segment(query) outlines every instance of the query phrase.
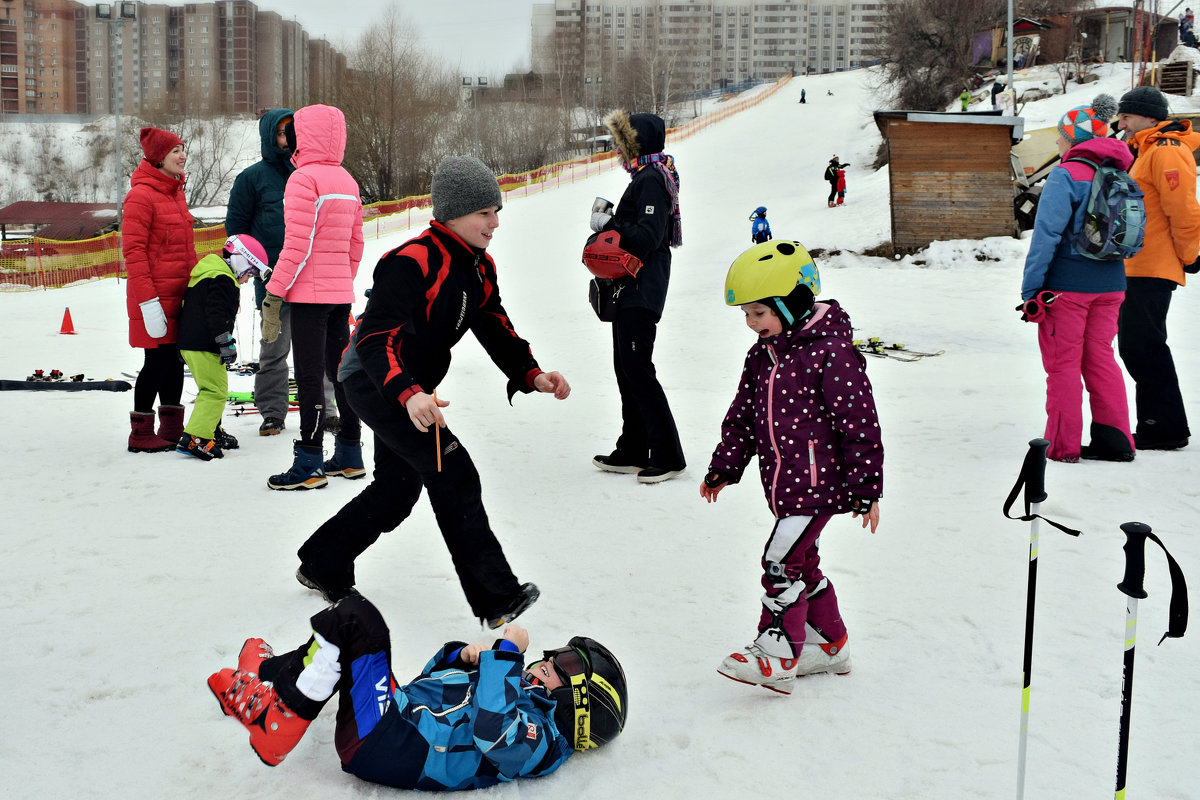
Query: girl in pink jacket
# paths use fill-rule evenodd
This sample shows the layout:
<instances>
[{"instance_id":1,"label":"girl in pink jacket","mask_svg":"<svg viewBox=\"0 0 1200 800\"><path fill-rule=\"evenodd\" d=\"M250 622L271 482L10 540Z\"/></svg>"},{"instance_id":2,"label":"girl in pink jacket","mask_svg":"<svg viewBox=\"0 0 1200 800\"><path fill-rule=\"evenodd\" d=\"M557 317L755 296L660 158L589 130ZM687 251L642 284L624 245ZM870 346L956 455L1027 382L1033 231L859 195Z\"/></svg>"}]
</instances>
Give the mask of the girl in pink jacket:
<instances>
[{"instance_id":1,"label":"girl in pink jacket","mask_svg":"<svg viewBox=\"0 0 1200 800\"><path fill-rule=\"evenodd\" d=\"M336 379L336 369L349 338L349 314L354 295L353 284L363 252L362 205L358 184L342 166L347 134L344 114L337 108L314 104L298 110L287 132L295 170L287 181L284 196L285 242L266 286L267 294L262 304L264 341L273 342L279 335L279 312L283 301L290 303L294 365L300 414L301 439L294 446L294 465L287 471L267 479L271 489L311 489L326 486L328 474L358 479L365 475L361 453L360 422L345 399L344 391ZM340 423L333 459L323 462L323 434L327 410L324 406L323 379L327 374L334 383Z\"/></svg>"}]
</instances>

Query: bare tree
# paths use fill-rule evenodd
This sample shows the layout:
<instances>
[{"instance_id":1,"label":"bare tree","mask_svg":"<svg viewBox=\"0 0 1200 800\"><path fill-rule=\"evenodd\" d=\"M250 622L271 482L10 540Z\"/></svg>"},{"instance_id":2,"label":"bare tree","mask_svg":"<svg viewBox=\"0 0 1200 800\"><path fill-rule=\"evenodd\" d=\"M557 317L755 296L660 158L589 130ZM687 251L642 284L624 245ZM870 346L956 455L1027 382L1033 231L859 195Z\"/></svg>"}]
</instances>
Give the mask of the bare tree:
<instances>
[{"instance_id":1,"label":"bare tree","mask_svg":"<svg viewBox=\"0 0 1200 800\"><path fill-rule=\"evenodd\" d=\"M416 34L393 4L362 39L348 60L352 72L340 99L348 124L348 142L344 165L356 177L367 203L425 192L439 155L437 148L441 134L454 117L458 103L459 78L419 49Z\"/></svg>"},{"instance_id":2,"label":"bare tree","mask_svg":"<svg viewBox=\"0 0 1200 800\"><path fill-rule=\"evenodd\" d=\"M881 63L882 88L893 93L898 106L916 110L941 110L962 90L973 73L970 55L970 42L977 33L1003 24L1006 14L1005 0L890 0L886 5L887 24L878 40L875 56Z\"/></svg>"}]
</instances>

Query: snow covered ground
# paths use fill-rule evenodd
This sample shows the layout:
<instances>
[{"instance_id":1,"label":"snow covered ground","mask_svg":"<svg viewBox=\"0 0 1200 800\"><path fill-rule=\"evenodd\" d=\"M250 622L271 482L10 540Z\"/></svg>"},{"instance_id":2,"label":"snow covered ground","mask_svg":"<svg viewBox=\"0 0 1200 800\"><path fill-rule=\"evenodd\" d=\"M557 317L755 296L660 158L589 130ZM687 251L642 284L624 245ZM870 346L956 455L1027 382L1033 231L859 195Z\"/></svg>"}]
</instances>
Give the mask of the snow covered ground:
<instances>
[{"instance_id":1,"label":"snow covered ground","mask_svg":"<svg viewBox=\"0 0 1200 800\"><path fill-rule=\"evenodd\" d=\"M506 205L493 249L507 309L545 368L561 370L573 384L568 401L525 395L506 405L503 378L472 341L464 341L441 395L448 419L479 465L489 516L520 579L538 582L544 596L524 618L538 649L584 632L618 653L629 675L631 714L624 736L602 752L579 755L554 776L488 790L489 797L833 797L857 800L1007 798L1015 793L1029 526L1000 515L1030 440L1043 432L1044 383L1034 330L1014 313L1027 240L946 241L898 262L852 254L888 239L887 173L867 170L879 140L862 72L796 79L777 97L672 148L681 170L684 233L656 358L691 464L683 477L654 487L594 470L589 458L611 448L620 422L606 327L591 316L580 258L592 196L619 197L627 178L619 171ZM294 582L295 548L364 485L335 478L322 492L276 493L264 481L290 464L294 415L284 436L259 438L257 417L226 417L243 448L209 465L175 454L125 453L131 394L0 392L5 463L0 541L0 672L7 690L0 708L0 794L8 798L384 798L395 793L341 773L333 746L333 712L328 709L282 766L269 770L250 752L243 729L223 717L204 683L253 634L284 648L300 644L321 601ZM764 204L776 235L839 254L819 261L825 292L845 304L861 333L947 354L915 363L869 362L887 447L881 526L873 537L846 517L830 525L822 550L851 634L852 675L803 679L791 698L728 681L714 671L723 656L751 640L758 612L757 562L772 520L753 475L707 506L697 490L752 336L721 297L727 264L749 243L747 216ZM1085 532L1076 540L1042 526L1026 798L1104 797L1114 788L1125 613L1121 522L1144 520L1163 538L1195 585L1200 584L1200 542L1194 534L1200 442L1183 451L1140 453L1134 463L1049 464L1044 514ZM1127 796L1185 800L1200 787L1200 702L1194 679L1199 634L1153 646L1166 626L1170 583L1160 551L1150 547L1141 610ZM140 367L140 353L126 346L124 285L111 280L71 289L0 295L0 376L19 379L38 367L111 378ZM425 501L410 520L358 560L359 588L379 605L391 626L398 678L412 675L445 638L486 639L467 607ZM1190 287L1177 293L1169 324L1185 397L1200 419L1199 311ZM1127 68L1115 66L1105 80L1026 107L1027 128L1044 127L1103 88L1118 96L1130 86ZM827 210L821 170L833 152L849 163L847 207ZM358 286L367 289L375 259L405 236L370 242ZM64 306L70 308L78 336L58 335ZM1177 111L1196 107L1191 98L1171 98Z\"/></svg>"}]
</instances>

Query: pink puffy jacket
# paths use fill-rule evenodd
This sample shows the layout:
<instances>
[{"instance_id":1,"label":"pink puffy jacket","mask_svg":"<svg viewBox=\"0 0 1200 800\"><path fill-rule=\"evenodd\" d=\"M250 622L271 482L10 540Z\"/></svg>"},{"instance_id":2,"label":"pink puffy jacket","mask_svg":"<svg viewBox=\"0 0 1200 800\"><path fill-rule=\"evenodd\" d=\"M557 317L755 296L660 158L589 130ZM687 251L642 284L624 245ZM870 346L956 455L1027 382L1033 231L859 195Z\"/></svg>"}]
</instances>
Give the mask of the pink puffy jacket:
<instances>
[{"instance_id":1,"label":"pink puffy jacket","mask_svg":"<svg viewBox=\"0 0 1200 800\"><path fill-rule=\"evenodd\" d=\"M288 179L284 195L285 236L282 249L266 290L292 303L335 304L350 303L355 299L353 284L363 252L362 207L358 184L341 165L345 150L347 133L344 115L338 108L322 105L313 105L299 109L294 116L296 151L292 159L297 168Z\"/></svg>"}]
</instances>

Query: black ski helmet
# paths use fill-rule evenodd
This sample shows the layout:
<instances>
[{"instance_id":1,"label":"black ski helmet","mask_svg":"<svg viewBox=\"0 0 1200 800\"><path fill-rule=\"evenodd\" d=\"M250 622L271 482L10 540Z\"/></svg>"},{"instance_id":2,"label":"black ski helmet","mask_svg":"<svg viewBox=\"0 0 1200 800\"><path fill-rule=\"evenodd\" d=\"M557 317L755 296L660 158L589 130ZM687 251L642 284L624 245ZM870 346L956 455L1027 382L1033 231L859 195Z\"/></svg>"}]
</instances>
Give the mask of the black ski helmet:
<instances>
[{"instance_id":1,"label":"black ski helmet","mask_svg":"<svg viewBox=\"0 0 1200 800\"><path fill-rule=\"evenodd\" d=\"M544 661L572 650L582 658L582 672L571 674L559 673L565 684L549 693L555 701L554 720L559 731L568 738L574 750L596 749L615 739L622 730L627 716L628 700L625 675L619 662L608 649L594 639L577 636L571 639L567 646L556 651L546 651L543 655Z\"/></svg>"}]
</instances>

